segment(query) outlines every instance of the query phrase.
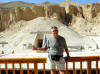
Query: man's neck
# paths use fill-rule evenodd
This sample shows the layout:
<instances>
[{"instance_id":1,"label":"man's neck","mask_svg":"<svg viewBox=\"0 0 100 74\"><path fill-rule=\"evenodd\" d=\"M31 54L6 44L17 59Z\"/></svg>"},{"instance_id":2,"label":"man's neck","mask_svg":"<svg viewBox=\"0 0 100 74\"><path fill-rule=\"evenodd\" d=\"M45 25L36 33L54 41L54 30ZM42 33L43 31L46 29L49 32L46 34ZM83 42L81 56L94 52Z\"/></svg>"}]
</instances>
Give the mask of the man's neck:
<instances>
[{"instance_id":1,"label":"man's neck","mask_svg":"<svg viewBox=\"0 0 100 74\"><path fill-rule=\"evenodd\" d=\"M59 36L60 35L55 35L57 36L53 35L53 37L57 39Z\"/></svg>"}]
</instances>

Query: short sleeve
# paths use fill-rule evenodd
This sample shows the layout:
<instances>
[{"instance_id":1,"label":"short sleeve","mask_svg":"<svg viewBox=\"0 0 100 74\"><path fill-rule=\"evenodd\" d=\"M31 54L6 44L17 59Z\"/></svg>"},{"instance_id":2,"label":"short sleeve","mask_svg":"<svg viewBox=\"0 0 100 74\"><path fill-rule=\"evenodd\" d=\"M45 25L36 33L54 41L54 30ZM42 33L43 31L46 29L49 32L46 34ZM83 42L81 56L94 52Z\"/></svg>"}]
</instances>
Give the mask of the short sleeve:
<instances>
[{"instance_id":1,"label":"short sleeve","mask_svg":"<svg viewBox=\"0 0 100 74\"><path fill-rule=\"evenodd\" d=\"M47 37L44 41L43 46L43 48L49 48L48 44L49 46L49 43Z\"/></svg>"},{"instance_id":2,"label":"short sleeve","mask_svg":"<svg viewBox=\"0 0 100 74\"><path fill-rule=\"evenodd\" d=\"M64 48L68 48L66 42L65 38L64 41Z\"/></svg>"}]
</instances>

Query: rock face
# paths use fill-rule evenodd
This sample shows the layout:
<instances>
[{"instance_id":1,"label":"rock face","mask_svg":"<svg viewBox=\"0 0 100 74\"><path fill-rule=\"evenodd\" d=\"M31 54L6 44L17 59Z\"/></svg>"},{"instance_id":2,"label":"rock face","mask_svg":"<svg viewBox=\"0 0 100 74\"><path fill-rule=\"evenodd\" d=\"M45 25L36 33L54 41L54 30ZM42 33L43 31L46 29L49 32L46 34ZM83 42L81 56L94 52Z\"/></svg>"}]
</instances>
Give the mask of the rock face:
<instances>
[{"instance_id":1,"label":"rock face","mask_svg":"<svg viewBox=\"0 0 100 74\"><path fill-rule=\"evenodd\" d=\"M100 30L98 28L100 24L100 3L96 3L88 5L84 5L80 4L82 5L76 3L70 2L68 2L65 4L66 14L71 16L69 18L69 23L70 27L76 31L81 34L90 35L95 35L100 34L100 32L99 34Z\"/></svg>"},{"instance_id":2,"label":"rock face","mask_svg":"<svg viewBox=\"0 0 100 74\"><path fill-rule=\"evenodd\" d=\"M44 8L40 6L35 6L35 5L31 7L22 7L14 8L4 9L0 9L0 31L5 30L7 27L8 29L8 27L11 23L15 23L21 20L27 20L25 21L31 20L39 16L45 16ZM41 14L41 12L42 12L42 13Z\"/></svg>"},{"instance_id":3,"label":"rock face","mask_svg":"<svg viewBox=\"0 0 100 74\"><path fill-rule=\"evenodd\" d=\"M21 20L29 21L30 20L34 19L38 17L45 17L54 18L58 20L68 26L76 28L77 26L74 25L79 23L76 22L79 22L77 18L80 18L88 22L82 22L82 21L80 22L84 24L88 24L90 23L96 25L94 24L99 24L100 26L100 3L89 4L87 5L80 4L73 2L64 2L60 4L54 4L49 2L45 2L40 4L26 3L19 1L15 2L3 3L0 3L0 31L3 31L10 26L10 25L15 23ZM77 28L76 31L78 31Z\"/></svg>"},{"instance_id":4,"label":"rock face","mask_svg":"<svg viewBox=\"0 0 100 74\"><path fill-rule=\"evenodd\" d=\"M99 17L97 16L100 12L100 3L95 3L91 5L87 5L83 7L84 13L83 11L84 16L88 21L92 22L92 21L95 17ZM95 22L94 21L94 23L95 23Z\"/></svg>"},{"instance_id":5,"label":"rock face","mask_svg":"<svg viewBox=\"0 0 100 74\"><path fill-rule=\"evenodd\" d=\"M100 3L96 3L88 5L83 5L77 4L70 2L69 2L65 4L66 13L69 14L71 14L73 18L71 19L73 20L75 20L75 17L80 17L87 20L88 21L92 23L97 23L92 21L95 20L93 19L99 16L97 16L100 12ZM100 18L96 18L98 19ZM76 21L72 21L74 22ZM99 24L100 24L100 23L99 22Z\"/></svg>"},{"instance_id":6,"label":"rock face","mask_svg":"<svg viewBox=\"0 0 100 74\"><path fill-rule=\"evenodd\" d=\"M65 8L63 7L61 7L55 4L49 4L47 3L38 5L32 4L34 5L31 4L30 6L23 6L25 7L22 6L24 4L25 5L25 3L21 3L23 4L21 5L20 1L19 4L20 2L20 7L13 5L16 7L11 7L9 6L8 9L5 5L3 9L3 5L1 8L0 6L0 31L2 31L9 27L10 24L15 23L21 20L25 20L28 21L38 17L46 17L53 18L57 19L62 22L65 22L66 15ZM11 3L7 5L13 4L14 3ZM15 2L14 4L16 4ZM18 2L17 3L18 5Z\"/></svg>"}]
</instances>

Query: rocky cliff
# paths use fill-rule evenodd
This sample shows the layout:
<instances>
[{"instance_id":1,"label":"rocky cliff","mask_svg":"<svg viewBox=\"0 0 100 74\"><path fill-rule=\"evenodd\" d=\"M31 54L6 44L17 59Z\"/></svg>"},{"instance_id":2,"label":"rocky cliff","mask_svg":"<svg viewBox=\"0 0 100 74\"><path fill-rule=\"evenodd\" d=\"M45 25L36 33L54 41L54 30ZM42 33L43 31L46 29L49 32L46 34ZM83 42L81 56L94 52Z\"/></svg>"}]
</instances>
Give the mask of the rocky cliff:
<instances>
[{"instance_id":1,"label":"rocky cliff","mask_svg":"<svg viewBox=\"0 0 100 74\"><path fill-rule=\"evenodd\" d=\"M82 24L90 24L92 25L99 24L100 26L100 3L89 4L87 5L80 4L73 2L64 2L59 4L55 4L47 2L42 3L40 4L26 3L18 1L19 2L12 2L4 3L0 3L0 31L3 31L10 26L10 25L15 23L21 20L23 20L28 21L38 17L45 17L54 18L60 21L65 24L65 25L70 26L77 31L80 31L76 29L77 27L80 28L79 25L75 25L75 24L79 24L78 21L79 23L79 19L77 18L81 18L80 20ZM82 20L85 20L85 22L82 22ZM93 28L95 26L92 26L92 27ZM85 33L85 30L84 31Z\"/></svg>"},{"instance_id":2,"label":"rocky cliff","mask_svg":"<svg viewBox=\"0 0 100 74\"><path fill-rule=\"evenodd\" d=\"M66 12L65 12L65 8L64 7L60 7L59 5L56 4L49 4L46 2L46 3L43 3L39 5L31 4L31 5L29 5L25 3L25 4L23 2L17 2L17 4L16 3L15 1L14 4L13 3L4 4L0 5L0 31L2 31L9 27L10 24L18 22L18 21L20 21L20 20L26 20L27 21L31 20L37 17L50 17L50 18L55 18L61 21L61 22L65 22ZM17 5L18 3L20 6ZM14 5L15 3L16 5ZM13 4L14 6L12 6ZM12 4L10 5L10 4ZM24 5L23 4L24 4ZM4 6L3 6L4 5ZM5 5L6 5L6 6ZM25 5L25 6L24 6Z\"/></svg>"}]
</instances>

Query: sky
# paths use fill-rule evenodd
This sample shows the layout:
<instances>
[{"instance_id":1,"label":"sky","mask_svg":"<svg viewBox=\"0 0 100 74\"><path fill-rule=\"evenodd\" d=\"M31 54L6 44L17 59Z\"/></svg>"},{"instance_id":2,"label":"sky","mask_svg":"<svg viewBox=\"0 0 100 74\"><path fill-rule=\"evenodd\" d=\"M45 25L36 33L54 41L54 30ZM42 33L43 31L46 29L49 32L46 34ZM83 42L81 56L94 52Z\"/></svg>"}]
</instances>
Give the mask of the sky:
<instances>
[{"instance_id":1,"label":"sky","mask_svg":"<svg viewBox=\"0 0 100 74\"><path fill-rule=\"evenodd\" d=\"M59 3L64 1L66 0L0 0L0 3L5 2L18 1L22 1L30 3L37 3L37 4L47 1L54 3ZM93 3L100 2L100 0L72 0L72 1L82 4L89 4Z\"/></svg>"}]
</instances>

